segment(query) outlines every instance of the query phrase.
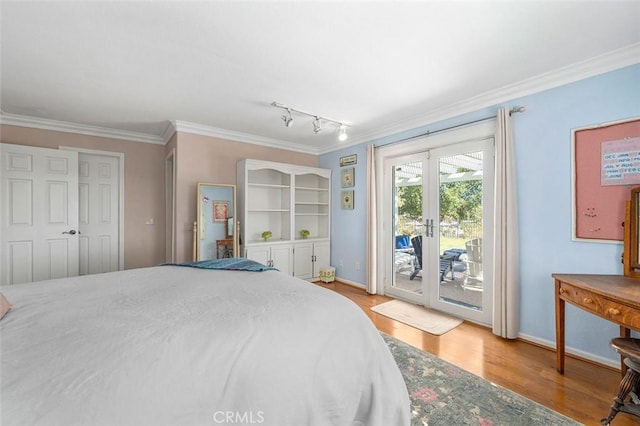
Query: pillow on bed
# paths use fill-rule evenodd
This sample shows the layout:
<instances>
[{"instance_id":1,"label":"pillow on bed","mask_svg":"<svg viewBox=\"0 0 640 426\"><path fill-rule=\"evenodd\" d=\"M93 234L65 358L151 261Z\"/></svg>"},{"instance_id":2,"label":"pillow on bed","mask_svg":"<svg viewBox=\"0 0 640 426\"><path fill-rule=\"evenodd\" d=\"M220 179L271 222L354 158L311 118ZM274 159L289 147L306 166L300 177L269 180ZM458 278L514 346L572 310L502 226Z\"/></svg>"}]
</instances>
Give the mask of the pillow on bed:
<instances>
[{"instance_id":1,"label":"pillow on bed","mask_svg":"<svg viewBox=\"0 0 640 426\"><path fill-rule=\"evenodd\" d=\"M5 297L1 292L0 294L0 318L1 320L10 309L11 309L12 305Z\"/></svg>"}]
</instances>

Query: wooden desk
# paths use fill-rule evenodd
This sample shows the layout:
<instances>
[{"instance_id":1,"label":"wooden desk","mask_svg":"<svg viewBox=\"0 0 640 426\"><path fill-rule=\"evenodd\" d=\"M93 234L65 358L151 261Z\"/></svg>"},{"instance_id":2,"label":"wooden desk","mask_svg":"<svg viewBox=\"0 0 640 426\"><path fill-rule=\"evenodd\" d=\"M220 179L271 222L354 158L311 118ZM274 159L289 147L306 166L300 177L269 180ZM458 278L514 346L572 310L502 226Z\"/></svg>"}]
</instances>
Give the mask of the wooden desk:
<instances>
[{"instance_id":1,"label":"wooden desk","mask_svg":"<svg viewBox=\"0 0 640 426\"><path fill-rule=\"evenodd\" d=\"M630 329L640 332L640 280L620 275L553 274L555 281L556 346L556 368L559 373L564 374L565 342L565 301L586 311L599 316L620 325L620 337L630 337Z\"/></svg>"},{"instance_id":2,"label":"wooden desk","mask_svg":"<svg viewBox=\"0 0 640 426\"><path fill-rule=\"evenodd\" d=\"M216 257L220 259L220 250L222 247L222 258L228 258L233 257L233 248L234 242L233 238L228 238L230 239L216 240Z\"/></svg>"}]
</instances>

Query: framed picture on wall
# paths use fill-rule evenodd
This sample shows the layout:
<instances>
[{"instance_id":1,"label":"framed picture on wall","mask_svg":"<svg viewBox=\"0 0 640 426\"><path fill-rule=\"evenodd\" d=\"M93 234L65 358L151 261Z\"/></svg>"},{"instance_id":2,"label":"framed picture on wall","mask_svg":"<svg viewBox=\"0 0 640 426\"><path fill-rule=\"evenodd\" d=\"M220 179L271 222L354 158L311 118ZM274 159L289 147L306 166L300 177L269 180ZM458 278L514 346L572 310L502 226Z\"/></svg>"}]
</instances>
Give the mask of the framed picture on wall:
<instances>
[{"instance_id":1,"label":"framed picture on wall","mask_svg":"<svg viewBox=\"0 0 640 426\"><path fill-rule=\"evenodd\" d=\"M357 154L351 154L353 155L343 156L345 157L340 157L340 165L341 167L358 164L357 163Z\"/></svg>"},{"instance_id":2,"label":"framed picture on wall","mask_svg":"<svg viewBox=\"0 0 640 426\"><path fill-rule=\"evenodd\" d=\"M629 188L640 185L640 158L637 154L640 150L640 116L634 118L577 128L572 130L573 212L573 240L580 241L614 243L623 241L625 201L629 199Z\"/></svg>"},{"instance_id":3,"label":"framed picture on wall","mask_svg":"<svg viewBox=\"0 0 640 426\"><path fill-rule=\"evenodd\" d=\"M213 201L213 222L226 222L229 216L229 201Z\"/></svg>"},{"instance_id":4,"label":"framed picture on wall","mask_svg":"<svg viewBox=\"0 0 640 426\"><path fill-rule=\"evenodd\" d=\"M342 191L341 201L341 205L342 209L347 210L353 210L354 208L354 191L352 190L348 190L346 191Z\"/></svg>"},{"instance_id":5,"label":"framed picture on wall","mask_svg":"<svg viewBox=\"0 0 640 426\"><path fill-rule=\"evenodd\" d=\"M349 187L353 187L355 183L354 180L354 169L355 168L351 167L350 168L346 168L342 170L341 171L341 177L342 187L344 188Z\"/></svg>"}]
</instances>

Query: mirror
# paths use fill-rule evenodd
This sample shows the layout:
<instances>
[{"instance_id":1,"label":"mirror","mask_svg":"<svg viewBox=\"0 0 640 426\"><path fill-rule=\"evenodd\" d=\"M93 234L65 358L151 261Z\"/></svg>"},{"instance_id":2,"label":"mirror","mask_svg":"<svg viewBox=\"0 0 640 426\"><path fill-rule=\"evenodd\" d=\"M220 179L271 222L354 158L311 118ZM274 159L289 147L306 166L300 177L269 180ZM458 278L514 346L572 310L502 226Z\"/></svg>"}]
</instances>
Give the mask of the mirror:
<instances>
[{"instance_id":1,"label":"mirror","mask_svg":"<svg viewBox=\"0 0 640 426\"><path fill-rule=\"evenodd\" d=\"M234 218L236 214L236 185L215 184L198 182L197 187L197 219L194 223L194 261L207 260L221 258L237 257L238 251L237 234L236 230L237 222Z\"/></svg>"},{"instance_id":2,"label":"mirror","mask_svg":"<svg viewBox=\"0 0 640 426\"><path fill-rule=\"evenodd\" d=\"M625 222L623 257L624 269L624 275L633 277L640 278L640 237L639 233L640 211L640 187L631 188L631 196L626 209Z\"/></svg>"}]
</instances>

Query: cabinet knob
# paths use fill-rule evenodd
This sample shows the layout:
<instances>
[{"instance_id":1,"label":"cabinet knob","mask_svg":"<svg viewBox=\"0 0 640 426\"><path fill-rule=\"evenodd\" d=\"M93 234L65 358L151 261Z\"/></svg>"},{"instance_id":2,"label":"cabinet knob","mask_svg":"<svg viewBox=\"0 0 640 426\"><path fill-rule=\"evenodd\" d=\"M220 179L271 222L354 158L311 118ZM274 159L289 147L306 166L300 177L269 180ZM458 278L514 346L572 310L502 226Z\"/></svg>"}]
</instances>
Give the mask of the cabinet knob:
<instances>
[{"instance_id":1,"label":"cabinet knob","mask_svg":"<svg viewBox=\"0 0 640 426\"><path fill-rule=\"evenodd\" d=\"M566 292L565 288L560 288L559 290L559 294L563 295L563 294L567 293Z\"/></svg>"},{"instance_id":2,"label":"cabinet knob","mask_svg":"<svg viewBox=\"0 0 640 426\"><path fill-rule=\"evenodd\" d=\"M608 312L609 312L610 315L615 316L620 314L620 311L617 309L613 308L609 308Z\"/></svg>"}]
</instances>

